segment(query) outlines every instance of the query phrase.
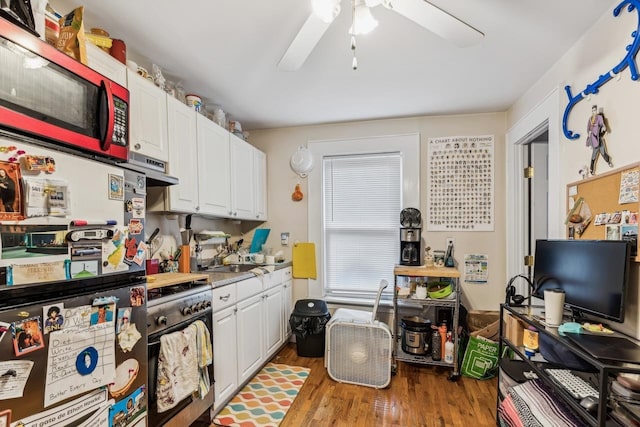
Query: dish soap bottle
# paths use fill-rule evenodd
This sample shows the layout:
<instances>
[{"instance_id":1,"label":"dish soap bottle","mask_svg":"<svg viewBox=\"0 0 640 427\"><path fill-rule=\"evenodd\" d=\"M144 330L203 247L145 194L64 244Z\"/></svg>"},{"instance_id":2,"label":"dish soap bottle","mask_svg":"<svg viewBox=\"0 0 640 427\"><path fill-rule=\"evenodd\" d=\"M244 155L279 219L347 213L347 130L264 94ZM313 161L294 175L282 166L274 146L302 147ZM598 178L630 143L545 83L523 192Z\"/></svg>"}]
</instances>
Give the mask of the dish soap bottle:
<instances>
[{"instance_id":1,"label":"dish soap bottle","mask_svg":"<svg viewBox=\"0 0 640 427\"><path fill-rule=\"evenodd\" d=\"M454 358L454 347L453 338L451 332L447 332L447 340L445 344L445 349L444 362L447 363L453 364Z\"/></svg>"}]
</instances>

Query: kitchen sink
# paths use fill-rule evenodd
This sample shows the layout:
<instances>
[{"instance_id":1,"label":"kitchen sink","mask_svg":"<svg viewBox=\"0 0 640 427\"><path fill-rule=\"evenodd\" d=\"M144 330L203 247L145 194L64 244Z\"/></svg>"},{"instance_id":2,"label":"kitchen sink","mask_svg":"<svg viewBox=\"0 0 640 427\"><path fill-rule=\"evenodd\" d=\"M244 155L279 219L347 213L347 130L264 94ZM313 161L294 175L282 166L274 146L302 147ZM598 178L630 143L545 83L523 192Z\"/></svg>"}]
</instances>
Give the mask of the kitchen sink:
<instances>
[{"instance_id":1,"label":"kitchen sink","mask_svg":"<svg viewBox=\"0 0 640 427\"><path fill-rule=\"evenodd\" d=\"M208 272L231 273L237 273L246 272L251 270L257 267L256 265L248 264L230 264L232 265L220 266L210 267L205 270Z\"/></svg>"}]
</instances>

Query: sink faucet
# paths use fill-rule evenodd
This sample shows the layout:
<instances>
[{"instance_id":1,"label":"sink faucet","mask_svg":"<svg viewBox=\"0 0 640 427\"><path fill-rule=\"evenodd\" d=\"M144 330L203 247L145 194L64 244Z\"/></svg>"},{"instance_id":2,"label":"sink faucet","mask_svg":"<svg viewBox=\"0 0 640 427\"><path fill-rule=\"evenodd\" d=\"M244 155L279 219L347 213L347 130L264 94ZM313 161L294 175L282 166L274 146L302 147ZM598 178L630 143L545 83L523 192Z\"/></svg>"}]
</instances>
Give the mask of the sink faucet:
<instances>
[{"instance_id":1,"label":"sink faucet","mask_svg":"<svg viewBox=\"0 0 640 427\"><path fill-rule=\"evenodd\" d=\"M229 248L225 246L221 245L219 245L216 249L216 253L213 258L213 265L216 266L222 265L225 257L230 254Z\"/></svg>"}]
</instances>

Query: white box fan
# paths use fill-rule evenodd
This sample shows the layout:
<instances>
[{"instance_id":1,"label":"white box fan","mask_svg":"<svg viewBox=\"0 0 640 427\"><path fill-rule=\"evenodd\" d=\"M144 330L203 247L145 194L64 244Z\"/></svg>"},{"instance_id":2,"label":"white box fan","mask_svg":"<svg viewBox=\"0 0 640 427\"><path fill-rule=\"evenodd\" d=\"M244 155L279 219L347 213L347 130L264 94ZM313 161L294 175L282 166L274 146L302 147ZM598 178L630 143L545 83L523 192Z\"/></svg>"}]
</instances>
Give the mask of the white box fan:
<instances>
[{"instance_id":1,"label":"white box fan","mask_svg":"<svg viewBox=\"0 0 640 427\"><path fill-rule=\"evenodd\" d=\"M393 342L391 330L385 323L375 320L382 291L388 286L388 282L382 279L372 313L356 310L338 308L326 326L326 365L329 376L335 381L379 388L384 388L390 383L392 370L392 358Z\"/></svg>"}]
</instances>

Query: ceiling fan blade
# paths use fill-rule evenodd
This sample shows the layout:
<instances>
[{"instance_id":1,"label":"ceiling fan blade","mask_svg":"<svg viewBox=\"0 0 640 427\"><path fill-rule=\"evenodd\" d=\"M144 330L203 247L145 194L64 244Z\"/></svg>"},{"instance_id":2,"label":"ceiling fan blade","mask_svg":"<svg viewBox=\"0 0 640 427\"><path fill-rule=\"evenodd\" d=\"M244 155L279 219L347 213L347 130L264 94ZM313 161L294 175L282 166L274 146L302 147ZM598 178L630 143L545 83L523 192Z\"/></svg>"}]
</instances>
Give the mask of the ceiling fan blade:
<instances>
[{"instance_id":1,"label":"ceiling fan blade","mask_svg":"<svg viewBox=\"0 0 640 427\"><path fill-rule=\"evenodd\" d=\"M313 13L311 13L288 48L278 64L278 68L285 71L294 71L300 68L329 27L330 23L324 22Z\"/></svg>"},{"instance_id":2,"label":"ceiling fan blade","mask_svg":"<svg viewBox=\"0 0 640 427\"><path fill-rule=\"evenodd\" d=\"M465 47L470 46L478 42L484 37L483 33L434 5L423 0L396 0L392 2L392 9L437 35L452 42L460 47Z\"/></svg>"}]
</instances>

